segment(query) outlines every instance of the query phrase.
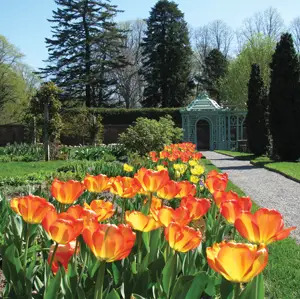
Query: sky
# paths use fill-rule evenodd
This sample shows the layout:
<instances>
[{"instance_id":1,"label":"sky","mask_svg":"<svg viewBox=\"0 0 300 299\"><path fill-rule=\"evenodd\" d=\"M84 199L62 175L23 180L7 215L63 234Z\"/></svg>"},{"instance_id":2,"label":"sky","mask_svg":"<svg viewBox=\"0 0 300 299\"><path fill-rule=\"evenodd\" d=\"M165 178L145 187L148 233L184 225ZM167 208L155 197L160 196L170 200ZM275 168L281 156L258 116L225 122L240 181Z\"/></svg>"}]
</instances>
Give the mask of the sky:
<instances>
[{"instance_id":1,"label":"sky","mask_svg":"<svg viewBox=\"0 0 300 299\"><path fill-rule=\"evenodd\" d=\"M47 59L48 56L45 41L45 37L51 37L51 32L50 23L46 20L52 17L52 10L56 10L56 5L53 0L0 0L0 34L3 35L25 55L24 62L35 68L44 66L43 60ZM257 12L262 11L271 6L277 9L287 26L296 17L300 16L300 0L174 0L185 15L185 19L191 26L195 28L206 24L217 19L221 19L234 29L238 29L245 18L250 17ZM157 0L111 0L112 4L118 5L118 8L125 11L118 15L116 21L121 21L134 20L138 18L147 18L151 9L155 4Z\"/></svg>"}]
</instances>

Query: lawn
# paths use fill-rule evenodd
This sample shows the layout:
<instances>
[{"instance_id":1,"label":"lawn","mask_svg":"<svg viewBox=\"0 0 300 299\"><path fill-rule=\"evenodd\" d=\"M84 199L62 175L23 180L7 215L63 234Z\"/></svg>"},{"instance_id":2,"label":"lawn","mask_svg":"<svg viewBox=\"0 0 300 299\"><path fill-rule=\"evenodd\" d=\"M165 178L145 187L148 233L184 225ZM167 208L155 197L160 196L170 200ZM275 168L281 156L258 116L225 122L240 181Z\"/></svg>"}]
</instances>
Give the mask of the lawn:
<instances>
[{"instance_id":1,"label":"lawn","mask_svg":"<svg viewBox=\"0 0 300 299\"><path fill-rule=\"evenodd\" d=\"M269 259L268 264L264 272L266 294L266 298L295 299L300 297L300 247L293 238L288 238L284 240L276 242L268 246L269 250ZM227 189L235 191L241 196L245 196L244 192L238 187L231 182L229 182ZM203 159L207 171L214 169L221 171L208 160ZM259 207L254 203L251 211L256 211Z\"/></svg>"},{"instance_id":2,"label":"lawn","mask_svg":"<svg viewBox=\"0 0 300 299\"><path fill-rule=\"evenodd\" d=\"M264 156L255 157L254 154L231 151L216 150L217 153L224 154L235 158L241 160L250 160L253 165L259 166L282 174L293 179L300 181L300 162L276 162L272 160L268 157Z\"/></svg>"},{"instance_id":3,"label":"lawn","mask_svg":"<svg viewBox=\"0 0 300 299\"><path fill-rule=\"evenodd\" d=\"M38 162L4 162L0 163L0 178L7 177L23 176L25 175L37 173L46 173L54 171L58 168L71 162L63 160L57 160L59 161L54 161L44 162L46 161Z\"/></svg>"}]
</instances>

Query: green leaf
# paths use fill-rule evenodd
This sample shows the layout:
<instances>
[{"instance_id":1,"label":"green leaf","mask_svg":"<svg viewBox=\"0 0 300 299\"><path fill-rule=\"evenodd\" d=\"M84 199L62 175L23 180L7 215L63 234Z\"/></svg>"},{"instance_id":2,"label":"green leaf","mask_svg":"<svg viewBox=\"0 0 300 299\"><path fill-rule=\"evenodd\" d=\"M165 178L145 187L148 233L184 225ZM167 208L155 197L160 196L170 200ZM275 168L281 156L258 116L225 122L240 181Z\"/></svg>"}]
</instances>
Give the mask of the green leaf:
<instances>
[{"instance_id":1,"label":"green leaf","mask_svg":"<svg viewBox=\"0 0 300 299\"><path fill-rule=\"evenodd\" d=\"M264 299L265 295L264 282L263 275L262 273L257 276L253 278L253 279L246 287L242 292L240 296L240 299Z\"/></svg>"},{"instance_id":2,"label":"green leaf","mask_svg":"<svg viewBox=\"0 0 300 299\"><path fill-rule=\"evenodd\" d=\"M137 294L132 294L130 298L131 299L148 299Z\"/></svg>"},{"instance_id":3,"label":"green leaf","mask_svg":"<svg viewBox=\"0 0 300 299\"><path fill-rule=\"evenodd\" d=\"M192 284L185 298L186 299L192 299L201 298L201 296L204 291L208 281L208 275L204 272L200 272L202 273L197 274L193 280Z\"/></svg>"},{"instance_id":4,"label":"green leaf","mask_svg":"<svg viewBox=\"0 0 300 299\"><path fill-rule=\"evenodd\" d=\"M118 293L114 288L106 297L106 299L120 299L120 297Z\"/></svg>"},{"instance_id":5,"label":"green leaf","mask_svg":"<svg viewBox=\"0 0 300 299\"><path fill-rule=\"evenodd\" d=\"M194 276L188 275L186 276L182 276L177 279L171 294L171 299L180 299L184 297L191 285L194 278Z\"/></svg>"},{"instance_id":6,"label":"green leaf","mask_svg":"<svg viewBox=\"0 0 300 299\"><path fill-rule=\"evenodd\" d=\"M142 238L147 251L148 252L150 252L150 233L152 232L143 232L142 234Z\"/></svg>"},{"instance_id":7,"label":"green leaf","mask_svg":"<svg viewBox=\"0 0 300 299\"><path fill-rule=\"evenodd\" d=\"M177 272L177 268L176 270L177 264L177 256L178 255L174 254L168 260L162 272L162 280L163 288L168 297L169 297L170 291L175 279Z\"/></svg>"},{"instance_id":8,"label":"green leaf","mask_svg":"<svg viewBox=\"0 0 300 299\"><path fill-rule=\"evenodd\" d=\"M227 280L223 277L222 276L222 280L220 288L221 298L223 299L227 299L232 298L233 294L233 283Z\"/></svg>"},{"instance_id":9,"label":"green leaf","mask_svg":"<svg viewBox=\"0 0 300 299\"><path fill-rule=\"evenodd\" d=\"M51 279L49 284L45 291L44 299L54 299L58 297L60 286L62 278L61 270L60 269L52 279Z\"/></svg>"},{"instance_id":10,"label":"green leaf","mask_svg":"<svg viewBox=\"0 0 300 299\"><path fill-rule=\"evenodd\" d=\"M117 266L115 262L113 263L112 264L112 271L115 285L116 284L118 284L120 279L120 271Z\"/></svg>"}]
</instances>

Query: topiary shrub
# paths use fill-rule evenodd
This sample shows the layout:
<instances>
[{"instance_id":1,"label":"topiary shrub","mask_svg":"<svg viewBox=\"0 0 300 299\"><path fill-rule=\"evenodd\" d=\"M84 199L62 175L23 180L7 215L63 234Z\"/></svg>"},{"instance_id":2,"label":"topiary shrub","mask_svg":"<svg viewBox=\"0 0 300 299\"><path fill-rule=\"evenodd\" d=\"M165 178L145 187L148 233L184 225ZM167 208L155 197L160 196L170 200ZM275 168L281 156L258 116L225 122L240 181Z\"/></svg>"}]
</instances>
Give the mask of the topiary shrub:
<instances>
[{"instance_id":1,"label":"topiary shrub","mask_svg":"<svg viewBox=\"0 0 300 299\"><path fill-rule=\"evenodd\" d=\"M119 135L119 139L120 143L124 144L127 149L132 152L135 152L141 155L145 155L150 151L158 151L162 150L165 144L177 143L181 141L183 135L183 131L181 128L175 127L175 123L173 121L171 115L164 116L166 117L161 117L158 121L154 119L143 118L141 117L136 120L135 124L130 126L125 132Z\"/></svg>"}]
</instances>

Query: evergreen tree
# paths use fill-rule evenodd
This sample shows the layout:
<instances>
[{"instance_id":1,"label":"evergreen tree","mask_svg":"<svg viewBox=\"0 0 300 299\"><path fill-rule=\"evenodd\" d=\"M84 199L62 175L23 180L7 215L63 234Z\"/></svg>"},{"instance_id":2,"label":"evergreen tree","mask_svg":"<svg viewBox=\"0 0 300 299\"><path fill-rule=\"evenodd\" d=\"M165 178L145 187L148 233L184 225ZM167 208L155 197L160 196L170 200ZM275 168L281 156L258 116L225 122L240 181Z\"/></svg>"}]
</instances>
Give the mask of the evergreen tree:
<instances>
[{"instance_id":1,"label":"evergreen tree","mask_svg":"<svg viewBox=\"0 0 300 299\"><path fill-rule=\"evenodd\" d=\"M52 39L47 38L46 42L49 54L48 62L48 66L40 71L46 76L50 76L57 85L63 89L67 96L79 99L84 100L87 107L105 105L113 91L114 82L109 74L112 68L121 67L123 63L123 59L120 52L122 33L117 27L113 20L118 11L115 5L111 5L108 0L54 0L58 6L57 10L53 12L53 19L48 21L54 23L52 29L53 35Z\"/></svg>"},{"instance_id":2,"label":"evergreen tree","mask_svg":"<svg viewBox=\"0 0 300 299\"><path fill-rule=\"evenodd\" d=\"M147 107L154 107L158 106L165 107L174 107L185 106L193 84L190 79L190 75L191 63L190 65L192 51L190 45L187 24L184 20L184 14L178 9L178 5L173 2L165 0L159 0L150 13L150 17L147 21L147 29L142 43L144 56L142 72L147 84L144 91L145 99L142 104Z\"/></svg>"},{"instance_id":3,"label":"evergreen tree","mask_svg":"<svg viewBox=\"0 0 300 299\"><path fill-rule=\"evenodd\" d=\"M300 157L300 104L299 81L300 68L298 58L293 43L292 36L288 33L282 35L280 40L276 46L276 50L273 56L271 66L271 80L269 97L270 111L270 129L273 141L273 157L282 160L295 160Z\"/></svg>"},{"instance_id":4,"label":"evergreen tree","mask_svg":"<svg viewBox=\"0 0 300 299\"><path fill-rule=\"evenodd\" d=\"M266 125L265 117L266 113L266 102L267 95L261 75L259 66L256 64L252 64L251 71L250 79L248 85L248 98L247 105L248 109L246 119L246 124L248 144L250 151L256 155L261 155L266 153L268 144L268 133Z\"/></svg>"},{"instance_id":5,"label":"evergreen tree","mask_svg":"<svg viewBox=\"0 0 300 299\"><path fill-rule=\"evenodd\" d=\"M219 88L219 80L225 76L227 72L228 68L228 62L225 56L217 49L212 49L208 54L205 59L204 71L203 76L199 79L202 84L202 88L208 92L211 98L216 99L218 103L220 103Z\"/></svg>"}]
</instances>

